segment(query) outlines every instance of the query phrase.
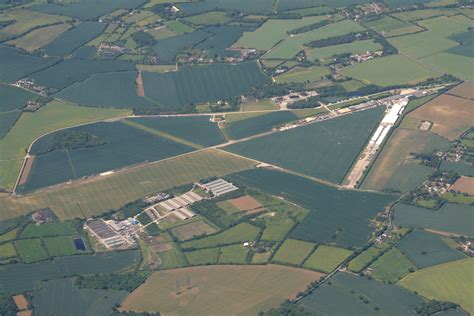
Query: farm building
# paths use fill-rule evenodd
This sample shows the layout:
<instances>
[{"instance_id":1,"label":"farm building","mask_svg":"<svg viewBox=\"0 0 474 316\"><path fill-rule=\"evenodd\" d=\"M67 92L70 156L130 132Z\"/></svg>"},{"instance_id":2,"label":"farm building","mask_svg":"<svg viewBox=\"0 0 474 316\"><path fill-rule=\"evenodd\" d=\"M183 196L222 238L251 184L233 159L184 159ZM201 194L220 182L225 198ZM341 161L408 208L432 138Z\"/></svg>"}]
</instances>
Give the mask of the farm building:
<instances>
[{"instance_id":1,"label":"farm building","mask_svg":"<svg viewBox=\"0 0 474 316\"><path fill-rule=\"evenodd\" d=\"M236 190L238 190L238 188L231 183L219 178L219 179L203 184L202 185L204 189L210 192L215 196L217 196L232 192Z\"/></svg>"}]
</instances>

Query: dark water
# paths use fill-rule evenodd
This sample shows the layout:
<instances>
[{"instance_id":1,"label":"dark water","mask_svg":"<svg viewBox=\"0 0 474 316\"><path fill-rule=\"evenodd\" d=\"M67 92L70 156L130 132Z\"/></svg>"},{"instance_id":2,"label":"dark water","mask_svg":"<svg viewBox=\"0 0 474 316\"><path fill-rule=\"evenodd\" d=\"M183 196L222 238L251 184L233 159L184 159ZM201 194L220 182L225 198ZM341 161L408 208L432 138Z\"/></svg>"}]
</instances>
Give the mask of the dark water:
<instances>
[{"instance_id":1,"label":"dark water","mask_svg":"<svg viewBox=\"0 0 474 316\"><path fill-rule=\"evenodd\" d=\"M78 238L74 239L74 244L76 248L76 250L85 251L86 249L85 243L84 242L82 238Z\"/></svg>"}]
</instances>

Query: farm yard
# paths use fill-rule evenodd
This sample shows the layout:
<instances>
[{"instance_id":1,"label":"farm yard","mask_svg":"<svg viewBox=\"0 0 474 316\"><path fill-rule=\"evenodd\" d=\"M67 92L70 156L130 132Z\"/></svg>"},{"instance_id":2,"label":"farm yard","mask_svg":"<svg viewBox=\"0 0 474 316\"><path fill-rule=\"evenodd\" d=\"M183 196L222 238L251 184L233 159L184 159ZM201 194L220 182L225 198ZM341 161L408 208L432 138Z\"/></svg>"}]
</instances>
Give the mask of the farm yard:
<instances>
[{"instance_id":1,"label":"farm yard","mask_svg":"<svg viewBox=\"0 0 474 316\"><path fill-rule=\"evenodd\" d=\"M467 315L474 312L471 298L473 223L472 157L473 147L473 10L470 2L451 0L386 0L375 2L348 0L327 1L303 0L102 0L0 1L0 302L0 315L116 315L120 314L201 315Z\"/></svg>"}]
</instances>

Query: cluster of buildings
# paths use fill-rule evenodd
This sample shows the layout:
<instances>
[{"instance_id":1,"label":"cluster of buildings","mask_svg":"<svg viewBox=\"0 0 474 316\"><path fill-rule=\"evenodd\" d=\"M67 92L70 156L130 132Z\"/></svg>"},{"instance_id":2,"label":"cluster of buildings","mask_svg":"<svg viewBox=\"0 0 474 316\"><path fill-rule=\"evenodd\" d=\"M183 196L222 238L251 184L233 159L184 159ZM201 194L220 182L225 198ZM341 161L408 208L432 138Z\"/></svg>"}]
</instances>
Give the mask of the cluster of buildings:
<instances>
[{"instance_id":1,"label":"cluster of buildings","mask_svg":"<svg viewBox=\"0 0 474 316\"><path fill-rule=\"evenodd\" d=\"M154 221L160 220L170 215L174 216L181 220L186 220L197 215L187 207L199 201L203 200L203 197L192 191L190 191L182 195L171 198L160 200L160 202L152 205L145 209L144 212Z\"/></svg>"},{"instance_id":2,"label":"cluster of buildings","mask_svg":"<svg viewBox=\"0 0 474 316\"><path fill-rule=\"evenodd\" d=\"M136 246L136 231L135 226L139 224L135 219L128 219L119 222L112 220L94 219L87 222L84 227L90 233L102 244L109 249L124 249Z\"/></svg>"},{"instance_id":3,"label":"cluster of buildings","mask_svg":"<svg viewBox=\"0 0 474 316\"><path fill-rule=\"evenodd\" d=\"M26 78L23 78L12 84L15 86L25 89L33 91L38 93L42 96L47 96L48 94L47 88L44 87L36 84L34 80Z\"/></svg>"},{"instance_id":4,"label":"cluster of buildings","mask_svg":"<svg viewBox=\"0 0 474 316\"><path fill-rule=\"evenodd\" d=\"M381 57L383 53L383 51L370 52L368 51L362 54L353 54L349 57L353 60L359 63L367 61L372 59L376 57Z\"/></svg>"},{"instance_id":5,"label":"cluster of buildings","mask_svg":"<svg viewBox=\"0 0 474 316\"><path fill-rule=\"evenodd\" d=\"M288 105L298 101L303 101L315 96L319 95L318 94L317 92L313 90L308 90L310 91L300 92L292 92L288 94L283 96L273 97L271 100L275 103L281 108L286 108Z\"/></svg>"},{"instance_id":6,"label":"cluster of buildings","mask_svg":"<svg viewBox=\"0 0 474 316\"><path fill-rule=\"evenodd\" d=\"M199 186L203 188L205 190L210 193L215 197L232 192L238 190L238 187L237 187L231 183L220 178L219 179L208 182L203 184L199 184Z\"/></svg>"}]
</instances>

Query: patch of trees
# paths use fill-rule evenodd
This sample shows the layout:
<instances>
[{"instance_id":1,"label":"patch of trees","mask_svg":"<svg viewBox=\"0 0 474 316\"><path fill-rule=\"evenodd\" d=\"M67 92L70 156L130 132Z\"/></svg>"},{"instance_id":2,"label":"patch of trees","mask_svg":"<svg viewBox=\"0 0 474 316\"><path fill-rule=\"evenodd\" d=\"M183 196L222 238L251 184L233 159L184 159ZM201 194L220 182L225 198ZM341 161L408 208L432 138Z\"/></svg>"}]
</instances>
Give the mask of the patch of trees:
<instances>
[{"instance_id":1,"label":"patch of trees","mask_svg":"<svg viewBox=\"0 0 474 316\"><path fill-rule=\"evenodd\" d=\"M422 303L421 305L415 308L415 312L420 315L427 316L432 315L439 312L444 311L451 309L455 309L459 307L459 305L454 303L448 302L438 301L434 300L430 300L430 301Z\"/></svg>"},{"instance_id":2,"label":"patch of trees","mask_svg":"<svg viewBox=\"0 0 474 316\"><path fill-rule=\"evenodd\" d=\"M319 48L323 47L336 45L350 43L355 41L369 38L368 32L356 33L357 32L353 32L346 34L322 39L309 42L304 45L310 47L315 48Z\"/></svg>"},{"instance_id":3,"label":"patch of trees","mask_svg":"<svg viewBox=\"0 0 474 316\"><path fill-rule=\"evenodd\" d=\"M116 310L115 310L109 315L114 316L158 316L162 315L158 312L151 313L149 312L133 312L129 311L125 312L120 312Z\"/></svg>"},{"instance_id":4,"label":"patch of trees","mask_svg":"<svg viewBox=\"0 0 474 316\"><path fill-rule=\"evenodd\" d=\"M5 316L15 316L17 311L16 305L15 304L10 294L2 293L4 294L0 294L0 315Z\"/></svg>"},{"instance_id":5,"label":"patch of trees","mask_svg":"<svg viewBox=\"0 0 474 316\"><path fill-rule=\"evenodd\" d=\"M322 21L311 24L295 29L286 32L290 35L295 35L303 33L320 28L331 23L331 21L329 20L322 20Z\"/></svg>"},{"instance_id":6,"label":"patch of trees","mask_svg":"<svg viewBox=\"0 0 474 316\"><path fill-rule=\"evenodd\" d=\"M156 223L149 224L151 225L146 226L145 230L148 235L152 236L156 236L160 234L162 232Z\"/></svg>"},{"instance_id":7,"label":"patch of trees","mask_svg":"<svg viewBox=\"0 0 474 316\"><path fill-rule=\"evenodd\" d=\"M86 148L104 145L107 143L107 139L87 132L81 131L65 131L54 134L49 143L36 154L42 154L53 151L63 149L73 149Z\"/></svg>"},{"instance_id":8,"label":"patch of trees","mask_svg":"<svg viewBox=\"0 0 474 316\"><path fill-rule=\"evenodd\" d=\"M249 95L258 99L268 98L278 96L286 95L293 91L305 91L306 89L305 85L301 83L277 84L269 83L258 87L254 87L252 91L249 94Z\"/></svg>"},{"instance_id":9,"label":"patch of trees","mask_svg":"<svg viewBox=\"0 0 474 316\"><path fill-rule=\"evenodd\" d=\"M8 26L9 25L14 23L16 21L14 20L7 20L3 21L0 21L0 29Z\"/></svg>"},{"instance_id":10,"label":"patch of trees","mask_svg":"<svg viewBox=\"0 0 474 316\"><path fill-rule=\"evenodd\" d=\"M295 103L288 104L287 108L288 107L290 109L297 109L312 108L317 106L321 104L319 103L320 97L318 96L314 96L307 99L294 102Z\"/></svg>"},{"instance_id":11,"label":"patch of trees","mask_svg":"<svg viewBox=\"0 0 474 316\"><path fill-rule=\"evenodd\" d=\"M440 162L440 158L437 156L433 154L417 153L411 153L411 155L414 159L419 160L421 164L432 168L437 168Z\"/></svg>"},{"instance_id":12,"label":"patch of trees","mask_svg":"<svg viewBox=\"0 0 474 316\"><path fill-rule=\"evenodd\" d=\"M127 218L132 217L140 213L148 204L141 199L125 204L124 206L117 210L111 210L108 214L112 215L112 214L116 212L115 217L119 220L123 220Z\"/></svg>"},{"instance_id":13,"label":"patch of trees","mask_svg":"<svg viewBox=\"0 0 474 316\"><path fill-rule=\"evenodd\" d=\"M142 46L150 46L154 44L155 42L155 38L154 40L153 36L146 32L142 31L139 31L132 34L132 38L137 45Z\"/></svg>"},{"instance_id":14,"label":"patch of trees","mask_svg":"<svg viewBox=\"0 0 474 316\"><path fill-rule=\"evenodd\" d=\"M196 111L196 107L194 104L190 103L182 106L168 107L165 109L158 107L143 107L133 108L133 114L136 115L149 115L166 114L187 113L195 113Z\"/></svg>"},{"instance_id":15,"label":"patch of trees","mask_svg":"<svg viewBox=\"0 0 474 316\"><path fill-rule=\"evenodd\" d=\"M98 274L91 276L78 276L76 279L76 285L81 288L87 288L107 290L125 290L129 292L133 291L135 289L145 281L148 275L147 273L140 272L142 273L134 273L112 274Z\"/></svg>"},{"instance_id":16,"label":"patch of trees","mask_svg":"<svg viewBox=\"0 0 474 316\"><path fill-rule=\"evenodd\" d=\"M314 313L306 311L303 307L294 304L287 300L278 308L273 308L266 312L259 312L258 316L310 316L314 315Z\"/></svg>"}]
</instances>

